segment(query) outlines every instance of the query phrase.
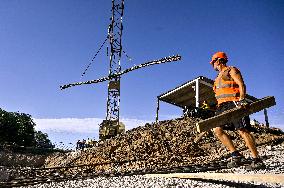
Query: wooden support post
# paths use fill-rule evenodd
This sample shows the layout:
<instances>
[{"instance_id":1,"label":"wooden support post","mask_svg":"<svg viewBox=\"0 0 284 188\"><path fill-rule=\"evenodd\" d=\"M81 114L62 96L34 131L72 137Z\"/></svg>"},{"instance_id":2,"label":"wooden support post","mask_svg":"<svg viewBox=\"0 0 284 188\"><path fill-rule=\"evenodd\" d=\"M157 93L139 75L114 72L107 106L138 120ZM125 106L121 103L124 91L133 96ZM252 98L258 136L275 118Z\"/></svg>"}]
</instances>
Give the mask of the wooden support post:
<instances>
[{"instance_id":1,"label":"wooden support post","mask_svg":"<svg viewBox=\"0 0 284 188\"><path fill-rule=\"evenodd\" d=\"M197 144L207 132L206 130L205 132L203 132L197 135L197 136L194 141L195 144Z\"/></svg>"}]
</instances>

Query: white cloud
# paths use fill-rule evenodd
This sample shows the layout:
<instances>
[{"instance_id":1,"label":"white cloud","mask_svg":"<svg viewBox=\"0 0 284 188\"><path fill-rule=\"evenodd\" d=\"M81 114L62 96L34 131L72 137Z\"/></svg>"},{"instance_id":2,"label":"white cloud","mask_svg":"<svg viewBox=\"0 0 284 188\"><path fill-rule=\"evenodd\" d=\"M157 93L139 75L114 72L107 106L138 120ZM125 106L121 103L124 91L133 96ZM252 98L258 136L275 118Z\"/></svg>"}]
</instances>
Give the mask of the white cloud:
<instances>
[{"instance_id":1,"label":"white cloud","mask_svg":"<svg viewBox=\"0 0 284 188\"><path fill-rule=\"evenodd\" d=\"M100 118L81 118L83 119L75 118L60 118L58 119L33 119L36 124L35 130L39 130L45 132L51 131L56 132L65 132L84 133L91 133L98 132L99 126L99 124L104 120ZM121 120L120 121L124 123L126 127L126 130L128 130L136 127L146 125L144 124L151 121L144 120L134 119L121 118Z\"/></svg>"},{"instance_id":2,"label":"white cloud","mask_svg":"<svg viewBox=\"0 0 284 188\"><path fill-rule=\"evenodd\" d=\"M99 126L99 124L104 120L100 118L80 118L82 119L76 118L60 118L58 119L34 119L36 125L35 129L44 132L59 132L80 133L93 133L96 135L98 134ZM139 126L143 126L147 123L151 123L152 121L147 120L143 120L126 118L121 118L121 122L125 123L126 129L126 131ZM284 124L271 122L269 126L274 127L280 128L284 131Z\"/></svg>"}]
</instances>

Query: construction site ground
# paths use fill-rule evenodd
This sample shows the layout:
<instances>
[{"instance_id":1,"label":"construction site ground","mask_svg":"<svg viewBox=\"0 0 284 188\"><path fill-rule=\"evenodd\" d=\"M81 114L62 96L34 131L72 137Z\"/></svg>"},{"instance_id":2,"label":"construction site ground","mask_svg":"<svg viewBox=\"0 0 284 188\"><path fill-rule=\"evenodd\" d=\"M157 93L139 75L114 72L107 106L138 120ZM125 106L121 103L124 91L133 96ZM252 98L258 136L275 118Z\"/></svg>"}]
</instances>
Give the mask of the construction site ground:
<instances>
[{"instance_id":1,"label":"construction site ground","mask_svg":"<svg viewBox=\"0 0 284 188\"><path fill-rule=\"evenodd\" d=\"M207 132L196 144L194 141L198 135L195 124L200 120L195 118L184 117L176 119L163 121L156 123L143 125L128 131L124 134L98 143L96 147L65 153L54 153L46 158L44 165L39 168L32 170L38 173L31 173L31 168L21 167L17 168L3 167L1 172L6 178L2 178L2 185L10 181L10 185L20 185L24 178L32 181L36 176L39 181L33 184L42 184L49 179L49 185L53 185L53 177L61 177L62 179L56 179L57 183L69 181L80 181L85 182L87 178L90 181L100 178L113 177L111 178L121 177L120 180L138 177L138 182L140 177L146 178L145 174L166 174L208 172L221 173L230 175L240 173L247 173L252 174L257 172L248 172L244 168L232 169L227 169L219 163L227 161L230 155L226 149L217 139L211 131ZM281 130L262 127L253 126L251 130L260 151L261 156L267 165L267 169L262 171L257 171L258 174L267 174L267 177L276 174L283 174L284 161L282 158L284 150L283 144L284 134ZM244 142L236 132L232 131L228 131L228 133L237 147L246 157L250 157L250 154L246 147ZM255 182L264 186L270 185L284 187L283 182L272 182L267 180L268 185L262 182ZM224 178L211 178L211 180L222 182ZM196 179L201 180L209 179L201 176ZM46 178L45 181L40 181L40 178ZM24 177L22 179L15 177ZM236 179L239 183L242 181ZM154 177L146 177L152 179ZM180 180L183 182L188 180ZM248 181L253 183L253 180ZM104 187L103 185L98 187Z\"/></svg>"}]
</instances>

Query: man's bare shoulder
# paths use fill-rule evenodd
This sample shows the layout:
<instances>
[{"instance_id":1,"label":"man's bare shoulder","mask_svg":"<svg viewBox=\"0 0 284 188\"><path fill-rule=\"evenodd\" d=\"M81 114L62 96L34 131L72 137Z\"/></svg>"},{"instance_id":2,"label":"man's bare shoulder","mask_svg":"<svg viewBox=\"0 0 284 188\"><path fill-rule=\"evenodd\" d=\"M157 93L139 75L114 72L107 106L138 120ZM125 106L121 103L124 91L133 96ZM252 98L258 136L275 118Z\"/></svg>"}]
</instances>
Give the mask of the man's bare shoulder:
<instances>
[{"instance_id":1,"label":"man's bare shoulder","mask_svg":"<svg viewBox=\"0 0 284 188\"><path fill-rule=\"evenodd\" d=\"M240 74L240 70L236 67L231 66L230 69L230 71L229 71L231 75L233 75Z\"/></svg>"}]
</instances>

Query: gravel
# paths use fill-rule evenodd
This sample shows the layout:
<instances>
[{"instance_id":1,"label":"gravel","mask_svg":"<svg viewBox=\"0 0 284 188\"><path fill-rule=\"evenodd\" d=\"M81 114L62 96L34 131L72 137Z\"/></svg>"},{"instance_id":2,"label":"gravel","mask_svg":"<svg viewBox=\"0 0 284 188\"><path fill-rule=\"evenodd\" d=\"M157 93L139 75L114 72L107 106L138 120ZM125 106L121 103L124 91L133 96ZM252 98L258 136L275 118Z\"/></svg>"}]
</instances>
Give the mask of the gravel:
<instances>
[{"instance_id":1,"label":"gravel","mask_svg":"<svg viewBox=\"0 0 284 188\"><path fill-rule=\"evenodd\" d=\"M135 175L133 176L107 177L99 177L90 179L82 180L71 180L60 182L53 182L41 184L30 186L25 186L31 188L52 188L67 187L98 188L111 187L115 188L126 187L133 187L137 188L148 187L172 187L176 188L199 187L224 188L231 187L284 187L284 184L272 184L268 183L262 184L258 182L244 182L246 181L236 182L221 180L216 181L214 180L191 180L187 179L173 178L147 177L143 175ZM215 172L249 174L264 174L268 173L273 174L284 174L284 142L281 143L273 146L269 145L263 146L259 146L258 150L264 161L267 167L265 170L250 171L246 171L243 167L231 169L220 170ZM249 151L244 151L243 154L248 156Z\"/></svg>"}]
</instances>

